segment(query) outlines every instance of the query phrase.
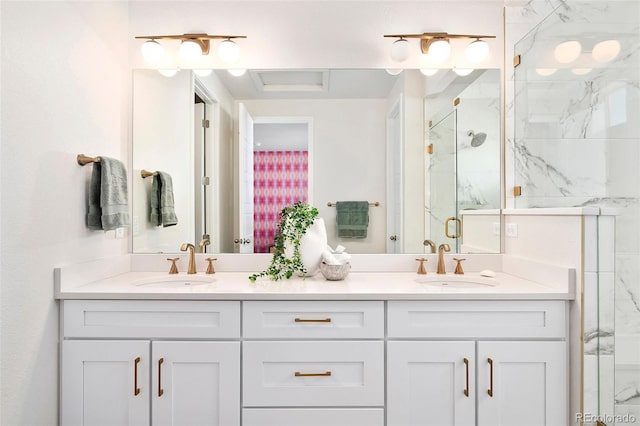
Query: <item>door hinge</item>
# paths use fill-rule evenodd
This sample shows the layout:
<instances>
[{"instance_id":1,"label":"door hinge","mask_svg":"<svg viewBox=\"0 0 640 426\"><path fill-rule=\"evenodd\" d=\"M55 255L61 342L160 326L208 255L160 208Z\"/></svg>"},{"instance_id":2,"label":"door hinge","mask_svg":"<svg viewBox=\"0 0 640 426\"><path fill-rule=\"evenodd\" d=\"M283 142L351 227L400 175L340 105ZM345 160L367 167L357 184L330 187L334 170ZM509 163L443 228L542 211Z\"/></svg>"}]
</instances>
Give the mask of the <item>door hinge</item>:
<instances>
[{"instance_id":1,"label":"door hinge","mask_svg":"<svg viewBox=\"0 0 640 426\"><path fill-rule=\"evenodd\" d=\"M522 195L522 187L520 186L514 186L513 189L513 193L514 197L517 197Z\"/></svg>"},{"instance_id":2,"label":"door hinge","mask_svg":"<svg viewBox=\"0 0 640 426\"><path fill-rule=\"evenodd\" d=\"M428 154L433 154L433 144L429 144L426 148L427 155Z\"/></svg>"},{"instance_id":3,"label":"door hinge","mask_svg":"<svg viewBox=\"0 0 640 426\"><path fill-rule=\"evenodd\" d=\"M201 178L201 185L206 186L210 185L210 178L207 176L205 176Z\"/></svg>"},{"instance_id":4,"label":"door hinge","mask_svg":"<svg viewBox=\"0 0 640 426\"><path fill-rule=\"evenodd\" d=\"M521 64L521 55L517 54L519 55L515 55L513 59L513 67L515 68Z\"/></svg>"},{"instance_id":5,"label":"door hinge","mask_svg":"<svg viewBox=\"0 0 640 426\"><path fill-rule=\"evenodd\" d=\"M453 105L456 106L460 104L460 98L458 97L459 98L455 98L453 102Z\"/></svg>"},{"instance_id":6,"label":"door hinge","mask_svg":"<svg viewBox=\"0 0 640 426\"><path fill-rule=\"evenodd\" d=\"M210 126L210 120L206 119L202 120L202 127L205 128L209 128Z\"/></svg>"}]
</instances>

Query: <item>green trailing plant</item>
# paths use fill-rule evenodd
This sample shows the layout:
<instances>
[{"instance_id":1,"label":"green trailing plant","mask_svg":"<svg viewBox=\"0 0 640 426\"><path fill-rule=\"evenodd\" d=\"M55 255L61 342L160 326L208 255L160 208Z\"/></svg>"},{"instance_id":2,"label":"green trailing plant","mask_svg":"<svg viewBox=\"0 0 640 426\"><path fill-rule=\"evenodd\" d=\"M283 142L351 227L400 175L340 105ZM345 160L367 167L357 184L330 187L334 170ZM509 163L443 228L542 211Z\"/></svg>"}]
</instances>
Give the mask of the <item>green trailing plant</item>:
<instances>
[{"instance_id":1,"label":"green trailing plant","mask_svg":"<svg viewBox=\"0 0 640 426\"><path fill-rule=\"evenodd\" d=\"M251 275L249 278L251 282L255 282L257 278L266 276L275 281L286 278L287 279L291 278L295 272L299 272L304 276L307 271L302 262L299 248L302 237L318 216L318 209L302 201L299 201L294 204L286 207L280 212L280 219L275 237L273 258L270 265L266 270L256 274ZM285 251L285 243L289 242L293 248L293 257L287 257Z\"/></svg>"}]
</instances>

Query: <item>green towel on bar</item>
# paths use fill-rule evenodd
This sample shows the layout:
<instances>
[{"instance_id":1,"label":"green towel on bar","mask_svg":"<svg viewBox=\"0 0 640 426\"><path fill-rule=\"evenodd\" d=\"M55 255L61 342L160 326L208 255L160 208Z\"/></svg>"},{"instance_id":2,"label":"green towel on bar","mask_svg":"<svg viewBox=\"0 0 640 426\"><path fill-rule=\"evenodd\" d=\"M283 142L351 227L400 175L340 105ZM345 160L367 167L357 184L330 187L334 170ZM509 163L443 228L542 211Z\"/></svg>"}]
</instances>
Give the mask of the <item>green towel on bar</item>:
<instances>
[{"instance_id":1,"label":"green towel on bar","mask_svg":"<svg viewBox=\"0 0 640 426\"><path fill-rule=\"evenodd\" d=\"M336 206L337 215L336 218L338 237L345 238L366 238L369 220L369 205L368 201L337 201Z\"/></svg>"}]
</instances>

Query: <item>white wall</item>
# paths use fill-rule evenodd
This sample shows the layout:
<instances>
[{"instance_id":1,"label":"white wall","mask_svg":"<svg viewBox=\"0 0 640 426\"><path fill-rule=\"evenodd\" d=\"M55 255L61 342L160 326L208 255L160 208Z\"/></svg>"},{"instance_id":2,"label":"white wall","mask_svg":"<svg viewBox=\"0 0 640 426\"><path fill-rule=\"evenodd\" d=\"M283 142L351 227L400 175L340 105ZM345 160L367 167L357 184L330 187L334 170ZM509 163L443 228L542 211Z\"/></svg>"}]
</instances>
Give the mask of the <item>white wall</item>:
<instances>
[{"instance_id":1,"label":"white wall","mask_svg":"<svg viewBox=\"0 0 640 426\"><path fill-rule=\"evenodd\" d=\"M171 78L166 78L154 70L135 70L133 76L133 102L135 106L133 113L133 139L135 143L133 148L131 173L133 200L132 228L133 236L133 250L137 252L176 252L182 242L193 242L195 234L194 197L194 144L192 131L194 102L191 72L183 71ZM169 227L151 225L150 219L150 200L153 177L143 179L140 173L143 168L149 171L162 171L169 174L172 179L177 224Z\"/></svg>"},{"instance_id":2,"label":"white wall","mask_svg":"<svg viewBox=\"0 0 640 426\"><path fill-rule=\"evenodd\" d=\"M2 199L1 330L2 425L54 425L57 421L58 351L58 307L53 294L53 266L127 253L127 239L115 240L113 235L88 230L85 225L87 189L92 166L80 167L76 162L76 154L102 155L121 158L127 165L130 115L128 103L129 71L127 55L127 4L123 2L35 2L1 1L2 54L1 58L2 116L2 143L1 184Z\"/></svg>"},{"instance_id":3,"label":"white wall","mask_svg":"<svg viewBox=\"0 0 640 426\"><path fill-rule=\"evenodd\" d=\"M343 245L348 251L356 253L384 253L386 241L386 176L384 172L386 165L386 134L385 129L386 99L349 99L345 100L313 100L243 101L253 118L271 116L293 117L298 116L313 118L313 145L311 150L313 175L312 188L312 204L319 208L320 216L325 219L329 244L334 247L338 244ZM335 207L328 207L326 202L347 201L381 201L381 207L371 207L368 234L367 239L338 239L335 226Z\"/></svg>"}]
</instances>

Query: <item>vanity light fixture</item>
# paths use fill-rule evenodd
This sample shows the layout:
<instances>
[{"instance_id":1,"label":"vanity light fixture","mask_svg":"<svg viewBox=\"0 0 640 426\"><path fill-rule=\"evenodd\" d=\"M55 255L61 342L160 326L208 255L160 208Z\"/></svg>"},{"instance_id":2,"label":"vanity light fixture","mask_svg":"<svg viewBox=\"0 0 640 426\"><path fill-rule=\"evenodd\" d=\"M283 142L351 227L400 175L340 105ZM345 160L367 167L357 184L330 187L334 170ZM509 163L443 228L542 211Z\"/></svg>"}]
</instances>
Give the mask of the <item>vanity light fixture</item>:
<instances>
[{"instance_id":1,"label":"vanity light fixture","mask_svg":"<svg viewBox=\"0 0 640 426\"><path fill-rule=\"evenodd\" d=\"M555 68L536 68L535 71L538 75L543 76L549 76L555 73L558 70Z\"/></svg>"},{"instance_id":2,"label":"vanity light fixture","mask_svg":"<svg viewBox=\"0 0 640 426\"><path fill-rule=\"evenodd\" d=\"M169 78L175 76L179 70L177 69L158 69L158 72L162 75Z\"/></svg>"},{"instance_id":3,"label":"vanity light fixture","mask_svg":"<svg viewBox=\"0 0 640 426\"><path fill-rule=\"evenodd\" d=\"M205 33L187 33L189 34L175 35L136 36L135 39L144 39L149 40L143 43L141 49L143 57L151 64L156 64L161 60L164 55L164 49L157 40L177 40L182 41L179 49L181 57L189 62L194 63L198 61L202 55L208 55L210 50L210 40L223 40L219 47L218 52L222 60L229 63L234 62L239 58L240 52L240 48L232 39L246 38L246 36L234 35L209 35Z\"/></svg>"},{"instance_id":4,"label":"vanity light fixture","mask_svg":"<svg viewBox=\"0 0 640 426\"><path fill-rule=\"evenodd\" d=\"M386 71L388 74L393 76L398 75L401 73L402 73L403 69L399 68L394 68L396 69L386 69Z\"/></svg>"},{"instance_id":5,"label":"vanity light fixture","mask_svg":"<svg viewBox=\"0 0 640 426\"><path fill-rule=\"evenodd\" d=\"M605 63L613 61L617 57L620 52L621 48L621 43L617 40L613 39L600 42L594 45L591 53L594 60L600 63Z\"/></svg>"},{"instance_id":6,"label":"vanity light fixture","mask_svg":"<svg viewBox=\"0 0 640 426\"><path fill-rule=\"evenodd\" d=\"M576 60L580 56L582 49L581 43L575 40L571 40L559 44L555 47L554 52L554 57L559 63L566 64L570 63Z\"/></svg>"},{"instance_id":7,"label":"vanity light fixture","mask_svg":"<svg viewBox=\"0 0 640 426\"><path fill-rule=\"evenodd\" d=\"M407 38L419 38L422 53L428 55L430 59L437 63L441 63L447 60L451 52L450 39L475 39L466 49L466 56L469 62L477 63L483 61L488 56L489 50L488 44L483 39L494 38L496 36L484 35L451 34L444 32L431 32L433 33L411 34L400 34L384 35L384 37L393 38L399 38L393 43L391 53L392 59L400 62L406 60L409 55L409 44Z\"/></svg>"}]
</instances>

